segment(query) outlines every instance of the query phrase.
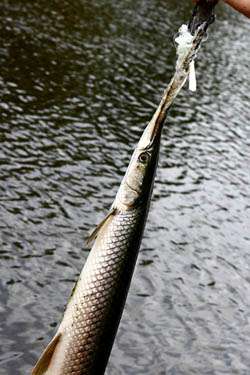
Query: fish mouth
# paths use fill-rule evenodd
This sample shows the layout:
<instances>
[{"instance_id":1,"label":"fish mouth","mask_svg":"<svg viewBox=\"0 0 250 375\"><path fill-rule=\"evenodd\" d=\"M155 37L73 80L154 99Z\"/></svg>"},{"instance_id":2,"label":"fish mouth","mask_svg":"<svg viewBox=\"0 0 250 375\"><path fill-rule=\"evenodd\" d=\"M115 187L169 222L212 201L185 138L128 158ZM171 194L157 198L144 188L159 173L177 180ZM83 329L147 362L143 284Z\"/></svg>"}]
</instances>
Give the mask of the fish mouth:
<instances>
[{"instance_id":1,"label":"fish mouth","mask_svg":"<svg viewBox=\"0 0 250 375\"><path fill-rule=\"evenodd\" d=\"M138 149L140 150L144 150L146 151L151 149L154 145L160 141L161 131L163 126L163 122L159 122L158 120L153 117L151 121L149 123L144 131L138 144Z\"/></svg>"},{"instance_id":2,"label":"fish mouth","mask_svg":"<svg viewBox=\"0 0 250 375\"><path fill-rule=\"evenodd\" d=\"M191 20L190 21L188 27L192 35L196 34L195 33L201 25L204 25L204 29L206 30L210 24L214 22L215 19L214 10L215 7L218 2L218 0L198 0L195 7L194 8Z\"/></svg>"}]
</instances>

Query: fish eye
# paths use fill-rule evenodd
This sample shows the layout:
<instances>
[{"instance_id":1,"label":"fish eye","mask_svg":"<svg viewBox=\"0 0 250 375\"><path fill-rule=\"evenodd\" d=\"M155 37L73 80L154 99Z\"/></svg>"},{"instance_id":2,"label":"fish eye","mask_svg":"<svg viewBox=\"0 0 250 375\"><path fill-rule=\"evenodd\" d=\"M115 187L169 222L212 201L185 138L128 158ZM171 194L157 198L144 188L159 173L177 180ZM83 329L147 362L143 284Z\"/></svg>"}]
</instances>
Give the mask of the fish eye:
<instances>
[{"instance_id":1,"label":"fish eye","mask_svg":"<svg viewBox=\"0 0 250 375\"><path fill-rule=\"evenodd\" d=\"M138 161L144 164L149 160L150 156L151 155L147 152L144 152L140 154L138 158Z\"/></svg>"}]
</instances>

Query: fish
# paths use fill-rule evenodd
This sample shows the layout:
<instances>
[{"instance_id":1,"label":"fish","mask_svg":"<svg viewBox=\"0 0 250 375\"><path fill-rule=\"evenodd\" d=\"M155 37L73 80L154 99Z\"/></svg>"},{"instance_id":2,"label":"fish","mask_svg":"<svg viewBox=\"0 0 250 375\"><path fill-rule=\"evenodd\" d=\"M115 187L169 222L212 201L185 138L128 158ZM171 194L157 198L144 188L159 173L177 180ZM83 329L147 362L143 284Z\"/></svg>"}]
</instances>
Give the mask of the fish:
<instances>
[{"instance_id":1,"label":"fish","mask_svg":"<svg viewBox=\"0 0 250 375\"><path fill-rule=\"evenodd\" d=\"M164 93L161 101L151 120L145 129L133 153L128 167L109 212L103 220L91 234L89 240L93 245L79 278L72 292L61 323L54 337L45 349L32 371L32 375L103 375L105 371L121 317L135 266L148 214L158 161L162 129L169 109L178 93L184 85L189 74L190 65L195 57L207 27L207 22L203 21L197 28L185 47L177 50L178 56L175 72L172 79Z\"/></svg>"}]
</instances>

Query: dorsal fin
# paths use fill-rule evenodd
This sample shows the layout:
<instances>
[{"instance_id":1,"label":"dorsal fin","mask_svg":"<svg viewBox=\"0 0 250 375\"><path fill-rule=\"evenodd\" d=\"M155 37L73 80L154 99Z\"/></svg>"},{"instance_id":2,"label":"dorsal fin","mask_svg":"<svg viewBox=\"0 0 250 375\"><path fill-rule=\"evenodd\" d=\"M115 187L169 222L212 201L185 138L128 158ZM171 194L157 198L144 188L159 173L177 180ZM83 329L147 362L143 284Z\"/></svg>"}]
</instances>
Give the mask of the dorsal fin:
<instances>
[{"instance_id":1,"label":"dorsal fin","mask_svg":"<svg viewBox=\"0 0 250 375\"><path fill-rule=\"evenodd\" d=\"M48 345L44 351L41 356L38 360L35 366L32 371L32 375L42 375L46 373L46 371L48 368L52 357L57 345L58 344L61 337L61 333L57 333Z\"/></svg>"},{"instance_id":2,"label":"dorsal fin","mask_svg":"<svg viewBox=\"0 0 250 375\"><path fill-rule=\"evenodd\" d=\"M111 216L115 215L115 214L117 210L116 208L113 208L100 223L99 223L86 240L85 242L87 246L90 246L94 240L95 240L98 235L98 234L101 229Z\"/></svg>"}]
</instances>

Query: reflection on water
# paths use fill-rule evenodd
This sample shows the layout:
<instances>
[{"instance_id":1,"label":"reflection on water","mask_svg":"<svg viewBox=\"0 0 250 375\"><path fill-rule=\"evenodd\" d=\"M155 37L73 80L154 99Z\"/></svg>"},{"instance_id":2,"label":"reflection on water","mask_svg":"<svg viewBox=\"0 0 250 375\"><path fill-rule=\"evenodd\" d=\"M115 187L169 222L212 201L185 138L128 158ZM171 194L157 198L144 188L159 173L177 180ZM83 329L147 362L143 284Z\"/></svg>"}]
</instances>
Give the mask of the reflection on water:
<instances>
[{"instance_id":1,"label":"reflection on water","mask_svg":"<svg viewBox=\"0 0 250 375\"><path fill-rule=\"evenodd\" d=\"M103 216L111 204L136 142L143 128L151 116L172 73L175 60L173 36L181 23L189 17L191 4L174 1L120 1L102 0L44 1L5 0L0 3L0 108L0 224L1 230L0 327L0 374L27 374L43 348L55 331L71 288L79 273L87 255L83 240L87 233ZM249 164L250 160L249 95L250 26L248 20L222 7L209 40L203 47L197 64L199 88L195 95L183 90L169 116L163 139L152 205L137 267L107 373L111 375L148 374L248 374L250 363L250 258L249 253L250 241Z\"/></svg>"}]
</instances>

